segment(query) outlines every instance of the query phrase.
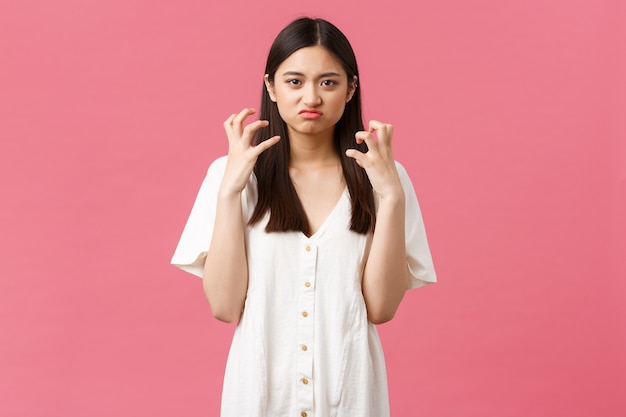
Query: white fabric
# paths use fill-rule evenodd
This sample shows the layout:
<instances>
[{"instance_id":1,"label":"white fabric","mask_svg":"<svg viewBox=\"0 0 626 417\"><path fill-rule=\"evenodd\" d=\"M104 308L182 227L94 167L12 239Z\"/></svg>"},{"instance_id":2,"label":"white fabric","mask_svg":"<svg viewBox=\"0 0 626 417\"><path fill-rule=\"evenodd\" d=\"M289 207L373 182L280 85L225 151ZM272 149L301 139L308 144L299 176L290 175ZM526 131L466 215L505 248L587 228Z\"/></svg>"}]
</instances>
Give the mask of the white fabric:
<instances>
[{"instance_id":1,"label":"white fabric","mask_svg":"<svg viewBox=\"0 0 626 417\"><path fill-rule=\"evenodd\" d=\"M382 349L375 326L368 322L361 286L362 274L371 241L371 235L362 235L349 231L351 212L349 193L346 189L329 217L310 239L300 232L265 233L264 228L268 218L245 230L249 270L249 285L243 313L236 329L227 363L222 398L222 417L320 417L335 416L356 417L389 416L386 373ZM202 276L202 268L212 234L217 192L227 163L224 156L212 164L203 183L171 263L198 276ZM410 289L435 282L436 278L416 197L408 175L401 165L396 164L406 196L406 232L407 260L411 276ZM256 201L256 180L253 175L241 196L245 220L251 215Z\"/></svg>"}]
</instances>

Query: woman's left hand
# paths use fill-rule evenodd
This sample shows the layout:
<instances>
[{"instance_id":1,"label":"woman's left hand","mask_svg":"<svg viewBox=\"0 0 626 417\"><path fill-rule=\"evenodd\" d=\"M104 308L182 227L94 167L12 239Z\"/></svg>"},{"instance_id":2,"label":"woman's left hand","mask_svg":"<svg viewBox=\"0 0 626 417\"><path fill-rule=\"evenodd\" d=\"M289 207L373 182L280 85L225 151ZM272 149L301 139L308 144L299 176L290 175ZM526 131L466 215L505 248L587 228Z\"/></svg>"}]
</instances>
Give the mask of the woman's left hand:
<instances>
[{"instance_id":1,"label":"woman's left hand","mask_svg":"<svg viewBox=\"0 0 626 417\"><path fill-rule=\"evenodd\" d=\"M355 134L356 141L358 144L365 142L368 148L366 154L355 149L350 149L345 152L347 156L353 158L360 167L364 168L373 187L380 197L402 195L403 191L397 171L392 151L391 143L393 132L393 126L374 120L370 120L368 131L360 131ZM376 137L372 136L376 131Z\"/></svg>"}]
</instances>

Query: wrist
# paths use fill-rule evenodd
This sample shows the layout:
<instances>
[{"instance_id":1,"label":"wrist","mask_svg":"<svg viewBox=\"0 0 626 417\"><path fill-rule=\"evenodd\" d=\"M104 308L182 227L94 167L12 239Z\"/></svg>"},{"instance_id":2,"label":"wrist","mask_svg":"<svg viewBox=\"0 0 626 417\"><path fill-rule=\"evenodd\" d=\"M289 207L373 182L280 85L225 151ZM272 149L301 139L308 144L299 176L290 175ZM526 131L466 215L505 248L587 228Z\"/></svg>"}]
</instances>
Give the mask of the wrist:
<instances>
[{"instance_id":1,"label":"wrist","mask_svg":"<svg viewBox=\"0 0 626 417\"><path fill-rule=\"evenodd\" d=\"M223 201L228 202L240 201L241 195L242 190L233 187L229 187L224 184L219 188L218 195L218 199Z\"/></svg>"},{"instance_id":2,"label":"wrist","mask_svg":"<svg viewBox=\"0 0 626 417\"><path fill-rule=\"evenodd\" d=\"M404 204L405 200L405 196L403 188L400 185L395 187L391 187L387 189L381 191L375 190L378 196L380 203L391 204Z\"/></svg>"}]
</instances>

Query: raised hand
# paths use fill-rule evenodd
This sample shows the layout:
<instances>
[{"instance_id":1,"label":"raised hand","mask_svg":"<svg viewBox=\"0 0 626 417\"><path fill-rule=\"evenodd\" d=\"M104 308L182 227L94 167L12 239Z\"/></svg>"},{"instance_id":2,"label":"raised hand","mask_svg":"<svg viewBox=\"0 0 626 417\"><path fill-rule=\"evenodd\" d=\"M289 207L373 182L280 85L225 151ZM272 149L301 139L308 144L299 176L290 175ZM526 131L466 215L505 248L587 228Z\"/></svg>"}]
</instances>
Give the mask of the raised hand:
<instances>
[{"instance_id":1,"label":"raised hand","mask_svg":"<svg viewBox=\"0 0 626 417\"><path fill-rule=\"evenodd\" d=\"M393 126L374 120L369 122L369 131L360 131L355 134L356 141L358 144L365 142L368 148L366 154L355 149L350 149L346 151L346 155L354 159L358 165L364 168L373 187L380 197L393 196L403 196L403 189L397 171L392 151L391 141L393 133ZM376 132L376 137L372 134Z\"/></svg>"},{"instance_id":2,"label":"raised hand","mask_svg":"<svg viewBox=\"0 0 626 417\"><path fill-rule=\"evenodd\" d=\"M222 182L221 191L228 194L233 193L240 193L244 188L254 168L257 158L261 153L277 143L281 139L278 135L264 141L253 147L252 140L255 132L269 124L268 120L258 120L251 123L244 127L244 120L257 111L252 108L245 108L237 114L233 114L224 122L224 126L229 142L228 160L225 173Z\"/></svg>"}]
</instances>

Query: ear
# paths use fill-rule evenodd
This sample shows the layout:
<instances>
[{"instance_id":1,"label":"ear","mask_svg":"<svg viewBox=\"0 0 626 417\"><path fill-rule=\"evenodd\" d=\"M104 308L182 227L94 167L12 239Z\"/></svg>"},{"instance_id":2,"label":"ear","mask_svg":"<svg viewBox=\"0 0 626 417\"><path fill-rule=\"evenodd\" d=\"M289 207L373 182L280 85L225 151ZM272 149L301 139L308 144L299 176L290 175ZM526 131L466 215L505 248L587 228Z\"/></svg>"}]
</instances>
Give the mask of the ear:
<instances>
[{"instance_id":1,"label":"ear","mask_svg":"<svg viewBox=\"0 0 626 417\"><path fill-rule=\"evenodd\" d=\"M347 98L346 103L348 103L352 98L355 92L358 85L357 83L358 79L357 75L353 76L353 79L349 86Z\"/></svg>"},{"instance_id":2,"label":"ear","mask_svg":"<svg viewBox=\"0 0 626 417\"><path fill-rule=\"evenodd\" d=\"M265 85L270 97L271 101L276 102L276 97L274 89L274 85L269 79L269 74L265 74L264 77L264 81Z\"/></svg>"}]
</instances>

